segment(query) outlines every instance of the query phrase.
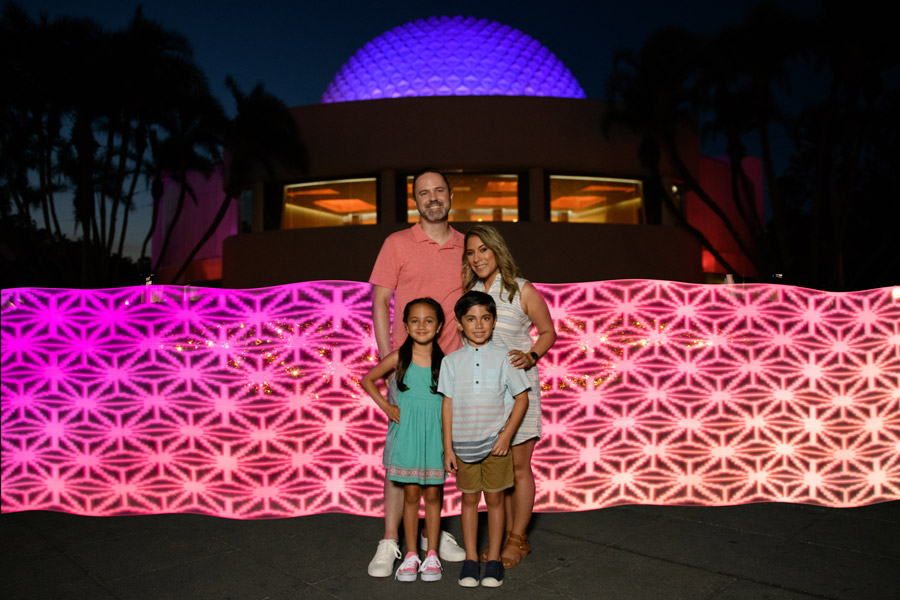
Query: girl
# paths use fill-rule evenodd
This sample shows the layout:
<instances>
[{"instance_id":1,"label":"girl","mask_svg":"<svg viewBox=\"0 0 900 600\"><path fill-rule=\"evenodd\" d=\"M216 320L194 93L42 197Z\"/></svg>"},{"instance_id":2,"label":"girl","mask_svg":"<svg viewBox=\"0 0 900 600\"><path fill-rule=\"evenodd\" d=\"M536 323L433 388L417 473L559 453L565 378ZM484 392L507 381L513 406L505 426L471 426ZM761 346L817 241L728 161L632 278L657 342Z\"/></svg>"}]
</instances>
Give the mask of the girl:
<instances>
[{"instance_id":1,"label":"girl","mask_svg":"<svg viewBox=\"0 0 900 600\"><path fill-rule=\"evenodd\" d=\"M408 337L398 350L391 353L365 375L360 384L389 418L389 428L384 451L384 464L388 479L404 484L404 503L403 522L408 551L396 574L398 581L415 581L419 572L423 581L440 581L442 568L436 550L440 537L439 524L441 507L440 494L444 481L441 409L444 398L435 391L443 353L435 339L444 324L444 313L439 303L431 298L420 298L409 302L404 309L403 318ZM420 566L416 548L420 499L425 496L425 520L428 543L427 556ZM394 371L399 394L396 407L386 401L374 382Z\"/></svg>"}]
</instances>

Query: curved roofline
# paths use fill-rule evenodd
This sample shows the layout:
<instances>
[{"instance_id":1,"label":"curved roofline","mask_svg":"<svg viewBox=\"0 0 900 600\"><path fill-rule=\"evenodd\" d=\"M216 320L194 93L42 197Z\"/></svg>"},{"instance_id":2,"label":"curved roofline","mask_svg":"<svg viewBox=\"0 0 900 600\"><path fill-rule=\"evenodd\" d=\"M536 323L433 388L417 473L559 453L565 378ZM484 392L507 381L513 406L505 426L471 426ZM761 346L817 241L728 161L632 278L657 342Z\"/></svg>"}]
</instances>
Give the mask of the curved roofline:
<instances>
[{"instance_id":1,"label":"curved roofline","mask_svg":"<svg viewBox=\"0 0 900 600\"><path fill-rule=\"evenodd\" d=\"M535 39L516 29L492 20L458 16L442 16L412 21L394 28L369 41L342 66L322 96L322 103L406 97L435 96L535 96L569 98L585 98L584 91L567 67L548 49Z\"/></svg>"}]
</instances>

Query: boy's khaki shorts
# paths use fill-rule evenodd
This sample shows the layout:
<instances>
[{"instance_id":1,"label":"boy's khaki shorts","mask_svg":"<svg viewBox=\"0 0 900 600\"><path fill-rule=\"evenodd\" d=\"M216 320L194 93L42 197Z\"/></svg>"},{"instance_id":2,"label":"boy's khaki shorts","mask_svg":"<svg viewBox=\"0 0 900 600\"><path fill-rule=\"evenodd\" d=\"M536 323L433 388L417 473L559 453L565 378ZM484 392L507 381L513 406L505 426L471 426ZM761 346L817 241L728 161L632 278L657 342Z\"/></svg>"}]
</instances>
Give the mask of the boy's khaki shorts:
<instances>
[{"instance_id":1,"label":"boy's khaki shorts","mask_svg":"<svg viewBox=\"0 0 900 600\"><path fill-rule=\"evenodd\" d=\"M462 493L498 492L513 487L514 483L513 465L511 451L504 456L489 455L479 462L473 463L464 462L457 456L456 486Z\"/></svg>"}]
</instances>

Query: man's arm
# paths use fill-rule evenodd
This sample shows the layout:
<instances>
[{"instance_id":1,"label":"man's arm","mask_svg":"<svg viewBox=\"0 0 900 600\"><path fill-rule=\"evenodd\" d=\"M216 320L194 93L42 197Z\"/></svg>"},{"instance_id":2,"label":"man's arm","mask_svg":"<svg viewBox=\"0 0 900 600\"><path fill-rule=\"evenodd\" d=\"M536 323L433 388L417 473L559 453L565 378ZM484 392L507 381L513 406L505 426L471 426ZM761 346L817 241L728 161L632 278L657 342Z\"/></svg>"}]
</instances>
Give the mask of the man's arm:
<instances>
[{"instance_id":1,"label":"man's arm","mask_svg":"<svg viewBox=\"0 0 900 600\"><path fill-rule=\"evenodd\" d=\"M386 357L391 351L390 318L390 303L393 292L391 289L376 285L373 285L373 292L372 315L376 343L380 358Z\"/></svg>"}]
</instances>

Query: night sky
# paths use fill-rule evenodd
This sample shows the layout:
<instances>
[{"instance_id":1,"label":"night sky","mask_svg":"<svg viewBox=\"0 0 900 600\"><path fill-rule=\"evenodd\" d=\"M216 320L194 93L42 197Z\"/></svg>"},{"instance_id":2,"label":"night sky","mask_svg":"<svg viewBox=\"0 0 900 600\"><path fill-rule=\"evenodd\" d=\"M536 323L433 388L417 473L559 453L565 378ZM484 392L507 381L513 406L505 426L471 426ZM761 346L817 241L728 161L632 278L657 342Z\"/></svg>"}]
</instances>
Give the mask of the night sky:
<instances>
[{"instance_id":1,"label":"night sky","mask_svg":"<svg viewBox=\"0 0 900 600\"><path fill-rule=\"evenodd\" d=\"M681 25L701 32L739 21L754 2L747 0L684 0L677 2L638 0L615 3L560 0L545 3L523 2L436 2L424 0L380 3L353 1L316 2L279 0L200 2L188 0L143 1L145 16L185 35L193 45L197 61L206 72L215 93L221 97L228 111L232 110L224 85L226 75L232 74L245 90L260 82L289 106L317 104L325 88L345 61L369 40L392 28L412 20L439 15L460 15L491 19L516 28L543 43L569 67L590 98L603 98L613 50L620 48L638 48L650 33L663 25ZM110 30L126 27L139 3L119 0L72 1L39 0L22 3L34 18L44 11L52 18L64 15L91 18ZM798 14L814 15L818 6L817 0L796 0L779 4Z\"/></svg>"},{"instance_id":2,"label":"night sky","mask_svg":"<svg viewBox=\"0 0 900 600\"><path fill-rule=\"evenodd\" d=\"M317 2L276 0L201 2L190 0L150 0L143 2L145 16L188 37L193 46L197 62L209 78L212 89L231 115L235 107L224 85L225 76L232 75L245 92L258 82L289 106L316 104L339 68L363 45L386 31L404 23L429 16L459 15L490 19L514 27L541 42L569 68L589 98L603 98L613 51L622 48L639 48L650 33L664 25L680 25L695 31L712 31L724 25L740 21L754 0L684 0L677 2L634 0L615 3L560 0L545 3L484 1L474 2L435 2L426 0L394 2L348 1ZM42 11L52 19L61 16L92 18L109 30L126 28L138 3L119 0L38 0L19 3L36 19ZM788 11L808 16L818 13L818 0L795 0L777 3ZM137 220L146 219L150 199L148 195L138 203ZM143 226L133 226L129 253L134 253L136 239L143 236ZM706 154L718 152L714 146L704 149Z\"/></svg>"}]
</instances>

